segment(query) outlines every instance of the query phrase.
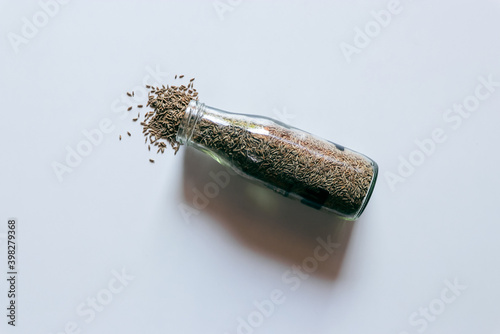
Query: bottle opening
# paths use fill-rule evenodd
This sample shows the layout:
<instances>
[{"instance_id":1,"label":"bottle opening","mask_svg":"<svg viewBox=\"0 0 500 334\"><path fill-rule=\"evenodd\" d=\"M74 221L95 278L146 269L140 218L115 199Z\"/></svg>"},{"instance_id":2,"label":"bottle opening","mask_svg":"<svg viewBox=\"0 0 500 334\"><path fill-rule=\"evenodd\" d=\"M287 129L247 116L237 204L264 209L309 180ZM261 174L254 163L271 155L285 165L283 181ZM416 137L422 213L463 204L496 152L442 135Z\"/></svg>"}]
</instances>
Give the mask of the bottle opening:
<instances>
[{"instance_id":1,"label":"bottle opening","mask_svg":"<svg viewBox=\"0 0 500 334\"><path fill-rule=\"evenodd\" d=\"M176 137L177 141L181 144L189 144L193 133L194 128L198 120L202 110L204 109L204 104L199 102L195 100L191 100L188 105L184 113L184 115L179 125L179 129Z\"/></svg>"}]
</instances>

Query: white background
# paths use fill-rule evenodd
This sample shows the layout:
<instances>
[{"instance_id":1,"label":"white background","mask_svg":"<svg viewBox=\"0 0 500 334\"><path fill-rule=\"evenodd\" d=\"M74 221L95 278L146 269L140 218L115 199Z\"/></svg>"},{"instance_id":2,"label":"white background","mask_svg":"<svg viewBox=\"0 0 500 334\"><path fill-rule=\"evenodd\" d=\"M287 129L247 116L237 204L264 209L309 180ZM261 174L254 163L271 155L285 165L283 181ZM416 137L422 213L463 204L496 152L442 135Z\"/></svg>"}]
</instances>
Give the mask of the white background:
<instances>
[{"instance_id":1,"label":"white background","mask_svg":"<svg viewBox=\"0 0 500 334\"><path fill-rule=\"evenodd\" d=\"M1 1L0 6L1 57L0 184L1 333L398 333L499 333L499 218L498 214L500 87L478 89L489 94L466 119L448 113L455 103L471 102L481 79L500 82L500 4L497 0L457 1L403 0L382 28L371 13L388 9L388 1L75 1L50 7L48 16L38 1ZM127 98L124 94L154 80L151 71L166 85L178 73L194 78L202 102L224 110L270 116L368 155L380 164L380 177L369 205L359 220L349 224L232 176L204 208L195 212L193 201L212 181L208 173L225 170L207 157L183 148L175 157L170 149L162 157L146 151L139 126L123 110L144 100ZM7 218L18 218L18 315L16 328L7 325L6 238ZM69 148L75 150L87 140L82 131L94 130L107 118L113 128L91 147L91 152L59 180L53 165L65 163ZM290 280L292 266L303 266L319 244L317 238L334 240L341 246L305 278ZM402 159L411 159L418 165L391 187L387 175L397 175ZM93 319L76 311L94 297L106 303ZM281 304L275 304L262 316L255 304L269 299L274 289L282 292ZM427 156L414 141L427 141L435 130L443 132L445 141L428 146ZM117 272L124 270L129 279L117 294L108 290ZM356 29L372 28L370 42L355 40ZM358 42L357 53L346 56L341 49ZM24 26L35 20L39 26L34 33ZM238 329L240 319L256 326ZM448 284L459 284L461 290L449 291Z\"/></svg>"}]
</instances>

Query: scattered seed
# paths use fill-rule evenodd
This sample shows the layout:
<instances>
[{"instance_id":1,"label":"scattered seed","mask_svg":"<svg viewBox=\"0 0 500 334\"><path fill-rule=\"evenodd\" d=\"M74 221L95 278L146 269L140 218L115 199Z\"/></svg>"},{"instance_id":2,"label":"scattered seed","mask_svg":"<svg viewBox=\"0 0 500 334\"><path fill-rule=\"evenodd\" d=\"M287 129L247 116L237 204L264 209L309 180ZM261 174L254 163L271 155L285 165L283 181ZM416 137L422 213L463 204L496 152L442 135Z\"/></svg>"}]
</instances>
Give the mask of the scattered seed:
<instances>
[{"instance_id":1,"label":"scattered seed","mask_svg":"<svg viewBox=\"0 0 500 334\"><path fill-rule=\"evenodd\" d=\"M164 153L166 146L166 142L177 152L180 144L176 140L176 136L181 119L185 109L191 100L197 99L193 92L189 93L184 85L178 87L173 85L165 87L163 84L161 88L152 88L149 93L147 105L153 108L153 111L147 112L144 121L140 123L142 124L146 142L149 138L150 143L160 148L160 153ZM158 146L160 144L163 146Z\"/></svg>"},{"instance_id":2,"label":"scattered seed","mask_svg":"<svg viewBox=\"0 0 500 334\"><path fill-rule=\"evenodd\" d=\"M132 94L128 92L126 93L130 98L132 95Z\"/></svg>"},{"instance_id":3,"label":"scattered seed","mask_svg":"<svg viewBox=\"0 0 500 334\"><path fill-rule=\"evenodd\" d=\"M185 75L180 75L179 77L181 80L184 76Z\"/></svg>"},{"instance_id":4,"label":"scattered seed","mask_svg":"<svg viewBox=\"0 0 500 334\"><path fill-rule=\"evenodd\" d=\"M132 110L132 106L131 106L126 110L128 111Z\"/></svg>"},{"instance_id":5,"label":"scattered seed","mask_svg":"<svg viewBox=\"0 0 500 334\"><path fill-rule=\"evenodd\" d=\"M128 136L131 136L131 133L129 132L127 132Z\"/></svg>"},{"instance_id":6,"label":"scattered seed","mask_svg":"<svg viewBox=\"0 0 500 334\"><path fill-rule=\"evenodd\" d=\"M144 106L142 105L137 105L138 108L142 108Z\"/></svg>"},{"instance_id":7,"label":"scattered seed","mask_svg":"<svg viewBox=\"0 0 500 334\"><path fill-rule=\"evenodd\" d=\"M155 162L153 159L149 159L149 160L151 163L155 163Z\"/></svg>"}]
</instances>

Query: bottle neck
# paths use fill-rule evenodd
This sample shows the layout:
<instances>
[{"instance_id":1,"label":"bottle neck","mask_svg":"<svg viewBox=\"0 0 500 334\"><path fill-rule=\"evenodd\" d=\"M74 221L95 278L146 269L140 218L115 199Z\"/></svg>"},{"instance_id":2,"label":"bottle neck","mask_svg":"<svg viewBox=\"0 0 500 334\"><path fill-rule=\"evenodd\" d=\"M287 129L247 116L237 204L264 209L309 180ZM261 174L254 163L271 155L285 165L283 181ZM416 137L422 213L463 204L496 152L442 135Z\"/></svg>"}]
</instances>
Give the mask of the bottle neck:
<instances>
[{"instance_id":1,"label":"bottle neck","mask_svg":"<svg viewBox=\"0 0 500 334\"><path fill-rule=\"evenodd\" d=\"M191 100L186 109L183 117L179 125L179 129L176 138L179 143L189 145L195 128L201 116L205 111L205 104L195 100Z\"/></svg>"}]
</instances>

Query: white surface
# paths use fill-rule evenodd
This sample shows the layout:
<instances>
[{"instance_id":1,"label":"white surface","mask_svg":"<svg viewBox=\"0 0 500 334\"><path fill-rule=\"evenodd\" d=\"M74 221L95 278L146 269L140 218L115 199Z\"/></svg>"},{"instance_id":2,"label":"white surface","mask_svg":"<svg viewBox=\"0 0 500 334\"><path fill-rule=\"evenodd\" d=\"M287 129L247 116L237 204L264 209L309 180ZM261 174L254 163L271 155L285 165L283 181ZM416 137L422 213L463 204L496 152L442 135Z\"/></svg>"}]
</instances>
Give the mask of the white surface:
<instances>
[{"instance_id":1,"label":"white surface","mask_svg":"<svg viewBox=\"0 0 500 334\"><path fill-rule=\"evenodd\" d=\"M500 82L499 1L400 1L401 12L348 62L341 50L342 42L353 44L356 27L363 28L373 20L369 12L387 9L388 1L289 1L219 1L232 7L219 17L213 2L72 1L62 6L16 53L9 40L9 33L22 34L24 16L30 20L42 10L38 1L0 2L2 118L0 124L0 236L5 233L8 216L19 219L19 292L18 327L10 328L2 311L0 333L61 333L75 325L81 333L238 333L238 318L255 317L258 327L240 333L499 333L498 302L500 295L498 192L500 86L459 126L442 118L448 108L474 94L480 76ZM214 107L237 112L271 116L368 155L380 164L380 176L372 198L362 218L351 226L234 177L198 214L184 220L180 210L193 205L193 188L202 189L210 182L209 172L225 170L206 157L188 150L156 157L145 149L138 125L121 116L123 107L137 103L123 94L151 80L148 68L167 73L159 78L168 84L175 73L195 77L201 100ZM94 129L107 117L114 128L60 183L51 165L65 162L67 146L75 149L85 138L81 131ZM400 155L407 159L419 148L413 141L428 138L439 127L447 138L392 192L385 173L397 173ZM314 254L318 238L330 236L342 245L305 280L292 279L288 270ZM91 321L76 309L90 297L105 298L115 271L123 270L134 277ZM271 315L260 322L254 302L269 299L275 289L282 290L284 302L275 306ZM0 280L0 309L6 308L6 280ZM455 294L444 289L455 280L467 288ZM5 240L1 240L0 255L3 278L6 258ZM423 318L424 307L430 307L440 315Z\"/></svg>"}]
</instances>

